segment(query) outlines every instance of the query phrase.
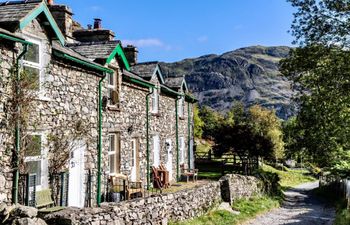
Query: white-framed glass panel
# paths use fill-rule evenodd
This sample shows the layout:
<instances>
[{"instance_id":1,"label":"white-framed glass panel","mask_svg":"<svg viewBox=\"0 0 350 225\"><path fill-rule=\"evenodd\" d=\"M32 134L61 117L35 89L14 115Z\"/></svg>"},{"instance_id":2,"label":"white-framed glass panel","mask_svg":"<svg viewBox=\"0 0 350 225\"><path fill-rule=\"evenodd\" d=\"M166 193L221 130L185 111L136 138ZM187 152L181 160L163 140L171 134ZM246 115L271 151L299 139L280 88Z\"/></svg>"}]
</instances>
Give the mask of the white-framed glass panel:
<instances>
[{"instance_id":1,"label":"white-framed glass panel","mask_svg":"<svg viewBox=\"0 0 350 225\"><path fill-rule=\"evenodd\" d=\"M119 133L110 133L109 135L109 139L108 158L108 173L112 175L120 172L120 137Z\"/></svg>"},{"instance_id":2,"label":"white-framed glass panel","mask_svg":"<svg viewBox=\"0 0 350 225\"><path fill-rule=\"evenodd\" d=\"M117 78L117 73L113 73L115 74L108 74L108 87L107 85L108 91L108 105L111 106L117 107L119 103L119 94L117 86L118 86L117 83L118 79Z\"/></svg>"},{"instance_id":3,"label":"white-framed glass panel","mask_svg":"<svg viewBox=\"0 0 350 225\"><path fill-rule=\"evenodd\" d=\"M179 117L184 117L184 97L181 97L178 102L178 111Z\"/></svg>"},{"instance_id":4,"label":"white-framed glass panel","mask_svg":"<svg viewBox=\"0 0 350 225\"><path fill-rule=\"evenodd\" d=\"M180 137L179 139L179 143L180 159L180 163L184 163L185 161L185 141L184 137Z\"/></svg>"},{"instance_id":5,"label":"white-framed glass panel","mask_svg":"<svg viewBox=\"0 0 350 225\"><path fill-rule=\"evenodd\" d=\"M156 167L160 165L160 146L159 137L158 135L154 135L153 138L153 166L157 166Z\"/></svg>"},{"instance_id":6,"label":"white-framed glass panel","mask_svg":"<svg viewBox=\"0 0 350 225\"><path fill-rule=\"evenodd\" d=\"M131 166L134 167L136 166L136 155L137 147L137 143L136 139L132 139L131 142L132 151L131 154Z\"/></svg>"},{"instance_id":7,"label":"white-framed glass panel","mask_svg":"<svg viewBox=\"0 0 350 225\"><path fill-rule=\"evenodd\" d=\"M32 90L38 92L43 90L43 89L42 85L44 81L43 64L43 51L42 42L38 39L33 38L31 37L25 38L32 43L34 44L28 46L28 50L27 52L24 56L22 61L23 65L23 71L27 78L28 83L27 87Z\"/></svg>"},{"instance_id":8,"label":"white-framed glass panel","mask_svg":"<svg viewBox=\"0 0 350 225\"><path fill-rule=\"evenodd\" d=\"M151 103L152 103L151 109L152 113L158 113L159 107L159 94L158 89L154 89L153 92L151 99Z\"/></svg>"},{"instance_id":9,"label":"white-framed glass panel","mask_svg":"<svg viewBox=\"0 0 350 225\"><path fill-rule=\"evenodd\" d=\"M42 156L43 138L41 134L29 134L25 136L24 154L25 172L29 174L30 175L35 175L36 179L35 180L35 184L37 188L40 188L42 183Z\"/></svg>"}]
</instances>

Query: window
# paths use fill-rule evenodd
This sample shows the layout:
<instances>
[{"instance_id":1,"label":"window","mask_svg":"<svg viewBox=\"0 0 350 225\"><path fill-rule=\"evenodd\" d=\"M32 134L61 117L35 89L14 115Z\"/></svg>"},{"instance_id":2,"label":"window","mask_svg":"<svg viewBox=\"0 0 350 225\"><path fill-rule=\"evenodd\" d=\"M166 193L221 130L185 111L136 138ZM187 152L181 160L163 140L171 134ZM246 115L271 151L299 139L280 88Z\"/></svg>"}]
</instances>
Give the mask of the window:
<instances>
[{"instance_id":1,"label":"window","mask_svg":"<svg viewBox=\"0 0 350 225\"><path fill-rule=\"evenodd\" d=\"M133 139L131 142L132 149L131 164L133 165L131 165L133 168L136 164L136 152L137 148L136 143L137 145L136 139Z\"/></svg>"},{"instance_id":2,"label":"window","mask_svg":"<svg viewBox=\"0 0 350 225\"><path fill-rule=\"evenodd\" d=\"M35 91L39 91L43 88L41 87L42 79L42 73L43 69L42 62L42 49L41 42L38 40L29 38L29 41L33 43L33 44L28 46L28 50L24 57L23 58L23 69L25 73L25 75L30 85L29 84L28 88Z\"/></svg>"},{"instance_id":3,"label":"window","mask_svg":"<svg viewBox=\"0 0 350 225\"><path fill-rule=\"evenodd\" d=\"M185 98L181 97L178 102L178 113L179 117L184 117L184 99Z\"/></svg>"},{"instance_id":4,"label":"window","mask_svg":"<svg viewBox=\"0 0 350 225\"><path fill-rule=\"evenodd\" d=\"M120 137L119 133L110 133L109 136L109 144L108 155L109 169L109 173L112 174L120 173Z\"/></svg>"},{"instance_id":5,"label":"window","mask_svg":"<svg viewBox=\"0 0 350 225\"><path fill-rule=\"evenodd\" d=\"M117 86L118 81L117 77L117 73L113 73L115 74L108 74L108 105L114 107L119 107L119 93L117 88L118 84Z\"/></svg>"},{"instance_id":6,"label":"window","mask_svg":"<svg viewBox=\"0 0 350 225\"><path fill-rule=\"evenodd\" d=\"M159 105L159 96L158 89L154 89L153 92L151 100L152 104L152 108L151 109L152 113L158 113Z\"/></svg>"},{"instance_id":7,"label":"window","mask_svg":"<svg viewBox=\"0 0 350 225\"><path fill-rule=\"evenodd\" d=\"M36 186L41 185L41 179L42 169L41 164L42 156L41 158L42 152L42 135L39 135L35 134L33 135L27 135L25 138L24 159L25 165L25 169L28 174L37 176L36 177Z\"/></svg>"},{"instance_id":8,"label":"window","mask_svg":"<svg viewBox=\"0 0 350 225\"><path fill-rule=\"evenodd\" d=\"M179 139L179 143L180 159L180 163L184 163L185 161L185 141L184 137L180 137Z\"/></svg>"},{"instance_id":9,"label":"window","mask_svg":"<svg viewBox=\"0 0 350 225\"><path fill-rule=\"evenodd\" d=\"M154 135L153 138L153 165L157 167L158 166L160 165L160 148L159 137L158 135Z\"/></svg>"}]
</instances>

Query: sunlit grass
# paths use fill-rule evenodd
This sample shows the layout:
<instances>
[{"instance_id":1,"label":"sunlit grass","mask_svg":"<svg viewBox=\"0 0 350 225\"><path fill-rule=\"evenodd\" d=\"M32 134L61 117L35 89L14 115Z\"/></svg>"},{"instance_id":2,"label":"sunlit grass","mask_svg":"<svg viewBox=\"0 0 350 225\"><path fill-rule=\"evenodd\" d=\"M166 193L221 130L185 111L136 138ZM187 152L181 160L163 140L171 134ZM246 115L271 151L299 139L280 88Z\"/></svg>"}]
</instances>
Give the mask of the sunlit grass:
<instances>
[{"instance_id":1,"label":"sunlit grass","mask_svg":"<svg viewBox=\"0 0 350 225\"><path fill-rule=\"evenodd\" d=\"M270 166L264 164L262 167L263 170L267 172L272 172L278 174L278 175L280 179L280 184L282 188L294 187L296 186L304 183L316 181L316 178L312 177L309 172L310 171L304 170L294 170L286 169L286 171L278 170Z\"/></svg>"},{"instance_id":2,"label":"sunlit grass","mask_svg":"<svg viewBox=\"0 0 350 225\"><path fill-rule=\"evenodd\" d=\"M240 212L240 214L236 215L224 210L213 211L204 216L187 221L183 222L173 223L169 223L175 225L226 225L228 224L233 225L238 224L257 215L268 211L279 206L279 200L274 198L268 197L255 197L248 199L244 199L236 201L233 205L233 209Z\"/></svg>"}]
</instances>

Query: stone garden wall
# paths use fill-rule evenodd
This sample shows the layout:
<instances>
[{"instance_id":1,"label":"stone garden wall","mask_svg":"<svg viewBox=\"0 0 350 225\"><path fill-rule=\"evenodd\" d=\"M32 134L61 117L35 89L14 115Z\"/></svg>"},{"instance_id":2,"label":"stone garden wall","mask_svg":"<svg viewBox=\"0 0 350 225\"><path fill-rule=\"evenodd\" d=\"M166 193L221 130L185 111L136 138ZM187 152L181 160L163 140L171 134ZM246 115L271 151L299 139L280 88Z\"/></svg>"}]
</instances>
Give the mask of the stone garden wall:
<instances>
[{"instance_id":1,"label":"stone garden wall","mask_svg":"<svg viewBox=\"0 0 350 225\"><path fill-rule=\"evenodd\" d=\"M264 189L263 187L264 185L261 180L255 177L251 176L244 176L236 174L230 174L223 176L219 181L221 184L221 194L223 201L228 202L231 204L236 200L244 197L248 198L254 195L260 194Z\"/></svg>"},{"instance_id":2,"label":"stone garden wall","mask_svg":"<svg viewBox=\"0 0 350 225\"><path fill-rule=\"evenodd\" d=\"M146 198L133 200L119 203L104 203L101 208L86 208L82 209L74 208L68 208L59 212L47 215L44 219L50 225L79 225L100 225L104 224L111 225L119 225L130 224L134 225L143 224L166 224L170 221L177 221L189 219L202 215L223 201L228 201L232 203L234 200L255 195L260 194L263 187L261 182L258 178L238 175L226 175L216 182L211 182L207 184L190 189L184 190L174 193L164 194Z\"/></svg>"}]
</instances>

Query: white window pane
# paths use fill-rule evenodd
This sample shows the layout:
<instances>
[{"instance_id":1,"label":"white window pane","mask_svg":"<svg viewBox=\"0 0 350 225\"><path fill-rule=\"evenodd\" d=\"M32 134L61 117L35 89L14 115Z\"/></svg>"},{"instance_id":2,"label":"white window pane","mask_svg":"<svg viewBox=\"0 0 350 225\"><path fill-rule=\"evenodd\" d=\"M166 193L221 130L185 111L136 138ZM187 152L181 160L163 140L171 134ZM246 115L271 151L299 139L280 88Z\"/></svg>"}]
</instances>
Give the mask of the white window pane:
<instances>
[{"instance_id":1,"label":"white window pane","mask_svg":"<svg viewBox=\"0 0 350 225\"><path fill-rule=\"evenodd\" d=\"M110 139L109 148L109 152L115 152L116 146L115 147L116 142L115 139L115 135L109 135L109 141Z\"/></svg>"},{"instance_id":2,"label":"white window pane","mask_svg":"<svg viewBox=\"0 0 350 225\"><path fill-rule=\"evenodd\" d=\"M22 75L24 78L26 86L25 88L33 90L38 90L40 87L40 71L39 69L27 66L24 66L23 68L24 70L22 74Z\"/></svg>"},{"instance_id":3,"label":"white window pane","mask_svg":"<svg viewBox=\"0 0 350 225\"><path fill-rule=\"evenodd\" d=\"M33 44L28 46L28 50L24 57L24 61L25 60L30 62L39 63L39 45L35 44Z\"/></svg>"},{"instance_id":4,"label":"white window pane","mask_svg":"<svg viewBox=\"0 0 350 225\"><path fill-rule=\"evenodd\" d=\"M40 185L41 183L41 161L29 161L25 163L26 165L26 170L28 174L35 174L36 176L36 185Z\"/></svg>"},{"instance_id":5,"label":"white window pane","mask_svg":"<svg viewBox=\"0 0 350 225\"><path fill-rule=\"evenodd\" d=\"M24 151L25 157L41 156L41 145L42 144L41 135L27 135L25 139L25 147Z\"/></svg>"},{"instance_id":6,"label":"white window pane","mask_svg":"<svg viewBox=\"0 0 350 225\"><path fill-rule=\"evenodd\" d=\"M114 74L110 74L108 75L109 85L114 86Z\"/></svg>"},{"instance_id":7,"label":"white window pane","mask_svg":"<svg viewBox=\"0 0 350 225\"><path fill-rule=\"evenodd\" d=\"M116 172L115 169L116 168L115 161L115 154L110 154L109 157L109 169L110 173L114 173Z\"/></svg>"}]
</instances>

